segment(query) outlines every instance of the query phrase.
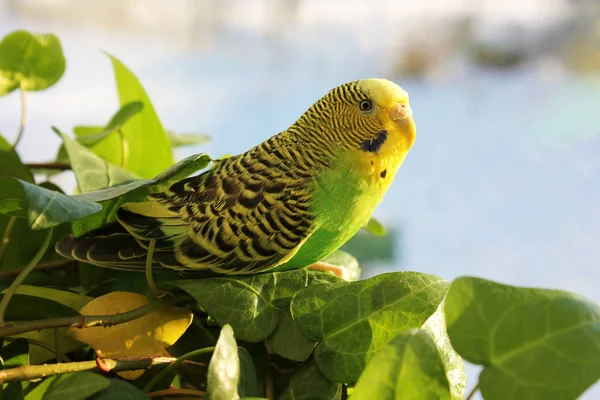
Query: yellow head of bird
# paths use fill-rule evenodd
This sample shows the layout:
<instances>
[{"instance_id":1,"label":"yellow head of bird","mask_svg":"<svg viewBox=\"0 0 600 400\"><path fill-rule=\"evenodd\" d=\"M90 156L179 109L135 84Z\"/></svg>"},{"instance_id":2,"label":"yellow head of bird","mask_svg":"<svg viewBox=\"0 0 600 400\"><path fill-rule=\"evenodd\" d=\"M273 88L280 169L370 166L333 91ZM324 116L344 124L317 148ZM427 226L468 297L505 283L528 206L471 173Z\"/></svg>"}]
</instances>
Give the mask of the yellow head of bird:
<instances>
[{"instance_id":1,"label":"yellow head of bird","mask_svg":"<svg viewBox=\"0 0 600 400\"><path fill-rule=\"evenodd\" d=\"M332 146L342 148L362 151L374 154L399 153L406 154L414 143L416 132L407 92L396 84L388 80L372 78L350 82L339 86L333 89L310 108L297 123L312 127L320 131L320 139Z\"/></svg>"}]
</instances>

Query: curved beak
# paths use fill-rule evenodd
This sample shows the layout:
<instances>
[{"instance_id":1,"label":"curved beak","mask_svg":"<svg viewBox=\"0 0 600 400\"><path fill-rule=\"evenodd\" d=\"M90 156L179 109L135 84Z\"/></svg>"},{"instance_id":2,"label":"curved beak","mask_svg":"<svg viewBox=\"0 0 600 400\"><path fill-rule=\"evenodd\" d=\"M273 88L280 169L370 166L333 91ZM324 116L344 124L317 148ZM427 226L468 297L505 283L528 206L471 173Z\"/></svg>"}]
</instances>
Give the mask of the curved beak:
<instances>
[{"instance_id":1,"label":"curved beak","mask_svg":"<svg viewBox=\"0 0 600 400\"><path fill-rule=\"evenodd\" d=\"M409 104L401 102L397 102L391 109L390 116L393 121L399 122L405 119L412 117L412 111Z\"/></svg>"}]
</instances>

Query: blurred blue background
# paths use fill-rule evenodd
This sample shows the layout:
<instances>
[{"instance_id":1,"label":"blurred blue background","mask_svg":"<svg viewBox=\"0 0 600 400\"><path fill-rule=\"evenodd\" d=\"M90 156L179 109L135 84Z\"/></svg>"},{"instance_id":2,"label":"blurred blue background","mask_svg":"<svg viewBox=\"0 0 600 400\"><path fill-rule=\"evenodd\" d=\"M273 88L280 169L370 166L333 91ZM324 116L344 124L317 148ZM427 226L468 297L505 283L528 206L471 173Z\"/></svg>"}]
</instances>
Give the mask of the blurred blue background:
<instances>
[{"instance_id":1,"label":"blurred blue background","mask_svg":"<svg viewBox=\"0 0 600 400\"><path fill-rule=\"evenodd\" d=\"M53 161L59 142L49 125L68 131L75 125L103 125L118 108L111 66L101 49L110 52L131 68L144 85L165 127L176 131L205 133L212 137L212 143L178 152L178 158L203 151L215 156L242 152L289 126L318 98L342 82L369 77L385 77L398 83L409 92L419 134L414 147L375 216L394 232L394 260L363 264L365 277L388 270L415 270L437 274L449 280L461 275L475 275L515 285L558 288L574 291L600 303L600 143L600 5L599 1L535 0L392 0L282 0L278 1L194 0L0 0L0 37L15 29L56 33L62 41L68 69L58 84L47 91L28 94L29 122L19 149L25 161ZM0 131L10 141L15 138L21 112L17 92L0 99ZM72 188L73 178L66 173L53 178L58 184ZM600 389L594 388L584 398L600 398ZM471 374L469 388L474 384L476 375Z\"/></svg>"}]
</instances>

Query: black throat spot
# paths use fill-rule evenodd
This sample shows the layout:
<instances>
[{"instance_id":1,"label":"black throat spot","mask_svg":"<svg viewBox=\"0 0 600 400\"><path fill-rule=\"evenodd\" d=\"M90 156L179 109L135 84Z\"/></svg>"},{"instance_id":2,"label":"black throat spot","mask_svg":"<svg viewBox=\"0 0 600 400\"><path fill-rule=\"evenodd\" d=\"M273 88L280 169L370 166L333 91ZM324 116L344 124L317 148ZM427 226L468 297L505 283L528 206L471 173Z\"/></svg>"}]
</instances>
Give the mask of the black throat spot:
<instances>
[{"instance_id":1,"label":"black throat spot","mask_svg":"<svg viewBox=\"0 0 600 400\"><path fill-rule=\"evenodd\" d=\"M361 143L361 149L366 152L377 153L387 138L388 134L386 130L381 130L383 131L378 132L374 138L366 140Z\"/></svg>"}]
</instances>

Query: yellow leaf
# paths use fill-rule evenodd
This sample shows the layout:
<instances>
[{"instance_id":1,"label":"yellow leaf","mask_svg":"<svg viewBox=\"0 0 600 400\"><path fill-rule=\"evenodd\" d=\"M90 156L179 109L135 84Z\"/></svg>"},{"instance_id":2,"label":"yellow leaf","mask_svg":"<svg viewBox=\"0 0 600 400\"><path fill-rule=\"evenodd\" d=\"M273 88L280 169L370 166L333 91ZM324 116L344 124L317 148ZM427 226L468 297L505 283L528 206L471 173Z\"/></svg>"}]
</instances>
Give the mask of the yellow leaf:
<instances>
[{"instance_id":1,"label":"yellow leaf","mask_svg":"<svg viewBox=\"0 0 600 400\"><path fill-rule=\"evenodd\" d=\"M171 306L159 310L132 321L111 327L97 327L81 329L71 327L70 332L74 338L91 346L101 358L117 358L137 356L169 356L165 348L173 345L186 330L192 321L193 314L182 308ZM84 315L108 315L126 312L144 305L148 303L146 296L136 293L122 292L112 292L93 300L80 309L80 313ZM143 370L132 373L118 373L126 379L135 379L143 374Z\"/></svg>"}]
</instances>

